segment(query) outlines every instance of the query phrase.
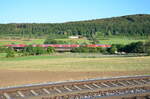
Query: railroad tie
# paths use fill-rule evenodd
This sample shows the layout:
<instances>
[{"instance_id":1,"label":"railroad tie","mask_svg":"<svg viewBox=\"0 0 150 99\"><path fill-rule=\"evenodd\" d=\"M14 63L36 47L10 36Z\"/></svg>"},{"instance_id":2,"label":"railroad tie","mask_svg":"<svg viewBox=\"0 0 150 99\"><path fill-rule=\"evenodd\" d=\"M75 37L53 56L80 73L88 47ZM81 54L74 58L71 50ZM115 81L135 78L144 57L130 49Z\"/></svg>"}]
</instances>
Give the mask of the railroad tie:
<instances>
[{"instance_id":1,"label":"railroad tie","mask_svg":"<svg viewBox=\"0 0 150 99\"><path fill-rule=\"evenodd\" d=\"M55 87L56 88L54 88L57 92L62 93L62 91Z\"/></svg>"},{"instance_id":2,"label":"railroad tie","mask_svg":"<svg viewBox=\"0 0 150 99\"><path fill-rule=\"evenodd\" d=\"M47 93L47 94L51 94L50 93L47 89L43 88L43 91Z\"/></svg>"},{"instance_id":3,"label":"railroad tie","mask_svg":"<svg viewBox=\"0 0 150 99\"><path fill-rule=\"evenodd\" d=\"M21 97L25 97L21 91L17 91L17 92Z\"/></svg>"},{"instance_id":4,"label":"railroad tie","mask_svg":"<svg viewBox=\"0 0 150 99\"><path fill-rule=\"evenodd\" d=\"M110 87L110 86L104 83L100 83L106 87Z\"/></svg>"},{"instance_id":5,"label":"railroad tie","mask_svg":"<svg viewBox=\"0 0 150 99\"><path fill-rule=\"evenodd\" d=\"M118 82L124 86L128 86L127 85L121 82Z\"/></svg>"},{"instance_id":6,"label":"railroad tie","mask_svg":"<svg viewBox=\"0 0 150 99\"><path fill-rule=\"evenodd\" d=\"M82 89L75 85L72 85L79 90L83 90Z\"/></svg>"},{"instance_id":7,"label":"railroad tie","mask_svg":"<svg viewBox=\"0 0 150 99\"><path fill-rule=\"evenodd\" d=\"M147 83L147 81L143 80L141 80L142 82Z\"/></svg>"},{"instance_id":8,"label":"railroad tie","mask_svg":"<svg viewBox=\"0 0 150 99\"><path fill-rule=\"evenodd\" d=\"M94 83L91 85L93 85L98 88L102 88L101 87Z\"/></svg>"},{"instance_id":9,"label":"railroad tie","mask_svg":"<svg viewBox=\"0 0 150 99\"><path fill-rule=\"evenodd\" d=\"M131 82L127 81L126 81L128 84L133 85Z\"/></svg>"},{"instance_id":10,"label":"railroad tie","mask_svg":"<svg viewBox=\"0 0 150 99\"><path fill-rule=\"evenodd\" d=\"M33 95L38 96L38 92L37 94L34 90L30 90L30 91Z\"/></svg>"},{"instance_id":11,"label":"railroad tie","mask_svg":"<svg viewBox=\"0 0 150 99\"><path fill-rule=\"evenodd\" d=\"M71 89L65 86L64 88L68 90L69 91L73 91Z\"/></svg>"},{"instance_id":12,"label":"railroad tie","mask_svg":"<svg viewBox=\"0 0 150 99\"><path fill-rule=\"evenodd\" d=\"M91 90L92 90L94 89L89 86L85 84L83 85Z\"/></svg>"},{"instance_id":13,"label":"railroad tie","mask_svg":"<svg viewBox=\"0 0 150 99\"><path fill-rule=\"evenodd\" d=\"M117 87L118 85L114 83L110 82L112 83L109 83Z\"/></svg>"},{"instance_id":14,"label":"railroad tie","mask_svg":"<svg viewBox=\"0 0 150 99\"><path fill-rule=\"evenodd\" d=\"M142 84L142 83L136 80L132 80L138 84Z\"/></svg>"},{"instance_id":15,"label":"railroad tie","mask_svg":"<svg viewBox=\"0 0 150 99\"><path fill-rule=\"evenodd\" d=\"M9 95L8 93L4 93L4 95L6 98L7 99L12 99Z\"/></svg>"}]
</instances>

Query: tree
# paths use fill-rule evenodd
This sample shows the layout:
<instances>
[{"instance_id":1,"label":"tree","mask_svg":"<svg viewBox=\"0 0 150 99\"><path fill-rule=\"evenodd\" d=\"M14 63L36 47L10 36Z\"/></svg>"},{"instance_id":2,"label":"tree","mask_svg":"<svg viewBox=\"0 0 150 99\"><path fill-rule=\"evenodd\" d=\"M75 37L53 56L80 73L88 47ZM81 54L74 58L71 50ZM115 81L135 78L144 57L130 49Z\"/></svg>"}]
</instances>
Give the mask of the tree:
<instances>
[{"instance_id":1,"label":"tree","mask_svg":"<svg viewBox=\"0 0 150 99\"><path fill-rule=\"evenodd\" d=\"M45 40L44 43L45 44L57 44L57 41L54 39L49 38Z\"/></svg>"},{"instance_id":2,"label":"tree","mask_svg":"<svg viewBox=\"0 0 150 99\"><path fill-rule=\"evenodd\" d=\"M25 47L23 51L24 55L35 55L34 50L35 49L31 46L26 46L28 47Z\"/></svg>"},{"instance_id":3,"label":"tree","mask_svg":"<svg viewBox=\"0 0 150 99\"><path fill-rule=\"evenodd\" d=\"M149 57L150 55L150 41L147 41L145 44L145 51Z\"/></svg>"},{"instance_id":4,"label":"tree","mask_svg":"<svg viewBox=\"0 0 150 99\"><path fill-rule=\"evenodd\" d=\"M107 52L106 48L98 47L97 48L97 52L105 54L106 52L107 54Z\"/></svg>"},{"instance_id":5,"label":"tree","mask_svg":"<svg viewBox=\"0 0 150 99\"><path fill-rule=\"evenodd\" d=\"M112 48L108 48L108 52L111 54L116 54L117 50L117 47L115 46L110 47Z\"/></svg>"},{"instance_id":6,"label":"tree","mask_svg":"<svg viewBox=\"0 0 150 99\"><path fill-rule=\"evenodd\" d=\"M55 48L53 47L48 47L47 49L47 53L50 54L55 52Z\"/></svg>"},{"instance_id":7,"label":"tree","mask_svg":"<svg viewBox=\"0 0 150 99\"><path fill-rule=\"evenodd\" d=\"M126 46L122 44L115 44L114 47L115 45L118 51L119 52L123 52L123 48Z\"/></svg>"},{"instance_id":8,"label":"tree","mask_svg":"<svg viewBox=\"0 0 150 99\"><path fill-rule=\"evenodd\" d=\"M0 53L5 53L7 49L8 48L0 46Z\"/></svg>"},{"instance_id":9,"label":"tree","mask_svg":"<svg viewBox=\"0 0 150 99\"><path fill-rule=\"evenodd\" d=\"M11 57L15 57L15 52L13 48L9 47L7 50L6 58L7 56L7 58Z\"/></svg>"},{"instance_id":10,"label":"tree","mask_svg":"<svg viewBox=\"0 0 150 99\"><path fill-rule=\"evenodd\" d=\"M46 50L42 47L35 47L33 48L34 50L33 49L34 55L41 55L46 53Z\"/></svg>"},{"instance_id":11,"label":"tree","mask_svg":"<svg viewBox=\"0 0 150 99\"><path fill-rule=\"evenodd\" d=\"M72 49L72 52L84 53L88 53L89 52L89 48L87 47L79 47Z\"/></svg>"},{"instance_id":12,"label":"tree","mask_svg":"<svg viewBox=\"0 0 150 99\"><path fill-rule=\"evenodd\" d=\"M135 42L127 45L123 48L124 51L128 53L144 53L145 51L144 50L145 46L144 48L144 43L140 41L139 42Z\"/></svg>"},{"instance_id":13,"label":"tree","mask_svg":"<svg viewBox=\"0 0 150 99\"><path fill-rule=\"evenodd\" d=\"M48 35L54 39L57 38L61 38L66 37L69 35L76 35L80 34L80 35L89 37L97 32L101 32L102 34L107 36L116 35L146 35L146 36L150 35L150 15L146 15L142 14L144 15L131 15L127 16L110 18L104 19L100 19L85 21L72 22L56 24L15 24L0 24L0 35L5 36L9 36L13 37L17 35L17 36L33 38L34 37L40 37L42 36L47 37Z\"/></svg>"}]
</instances>

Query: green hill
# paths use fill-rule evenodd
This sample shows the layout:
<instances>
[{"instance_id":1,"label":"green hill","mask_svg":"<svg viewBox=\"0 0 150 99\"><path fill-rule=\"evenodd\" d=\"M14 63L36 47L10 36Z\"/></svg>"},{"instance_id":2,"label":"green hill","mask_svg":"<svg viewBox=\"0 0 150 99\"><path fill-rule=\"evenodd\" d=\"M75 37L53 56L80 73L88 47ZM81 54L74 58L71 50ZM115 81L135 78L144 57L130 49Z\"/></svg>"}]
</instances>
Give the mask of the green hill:
<instances>
[{"instance_id":1,"label":"green hill","mask_svg":"<svg viewBox=\"0 0 150 99\"><path fill-rule=\"evenodd\" d=\"M99 35L107 36L112 35L135 35L145 36L150 35L150 15L148 14L139 14L135 15L132 15L117 17L101 19L99 19L84 21L71 22L63 23L25 23L18 23L4 24L0 24L0 36L15 36L24 37L36 37L47 36L53 34L72 35L76 35L91 36L91 34L94 34L99 33Z\"/></svg>"}]
</instances>

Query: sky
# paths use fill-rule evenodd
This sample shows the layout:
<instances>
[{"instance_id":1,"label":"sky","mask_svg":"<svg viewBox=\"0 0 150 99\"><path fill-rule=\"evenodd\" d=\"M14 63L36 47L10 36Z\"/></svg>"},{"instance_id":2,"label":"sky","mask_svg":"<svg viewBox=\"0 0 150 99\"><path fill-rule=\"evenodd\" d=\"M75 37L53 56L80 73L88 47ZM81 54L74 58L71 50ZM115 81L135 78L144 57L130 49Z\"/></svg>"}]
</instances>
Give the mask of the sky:
<instances>
[{"instance_id":1,"label":"sky","mask_svg":"<svg viewBox=\"0 0 150 99\"><path fill-rule=\"evenodd\" d=\"M113 17L120 16L135 14L150 14L150 0L0 0L0 23L58 23L74 21L87 20L96 19Z\"/></svg>"}]
</instances>

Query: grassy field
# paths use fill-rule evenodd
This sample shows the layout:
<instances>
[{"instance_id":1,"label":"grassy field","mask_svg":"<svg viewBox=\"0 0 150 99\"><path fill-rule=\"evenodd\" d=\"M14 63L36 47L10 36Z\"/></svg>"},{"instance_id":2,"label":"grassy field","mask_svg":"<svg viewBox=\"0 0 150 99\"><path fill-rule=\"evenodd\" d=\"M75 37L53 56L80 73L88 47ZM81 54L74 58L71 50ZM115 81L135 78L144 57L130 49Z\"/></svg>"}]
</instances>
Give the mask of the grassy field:
<instances>
[{"instance_id":1,"label":"grassy field","mask_svg":"<svg viewBox=\"0 0 150 99\"><path fill-rule=\"evenodd\" d=\"M100 40L100 44L111 44L109 45L114 44L125 44L123 45L128 44L133 42L144 41L147 39L132 39L125 37L126 38L120 37L122 38L112 38L104 39Z\"/></svg>"},{"instance_id":2,"label":"grassy field","mask_svg":"<svg viewBox=\"0 0 150 99\"><path fill-rule=\"evenodd\" d=\"M142 71L147 70L145 71L150 71L150 57L114 57L96 58L86 58L78 57L72 58L74 57L67 57L66 59L65 55L54 55L50 56L31 56L25 57L7 58L3 58L3 56L1 56L0 61L0 69L20 70L39 70L58 71Z\"/></svg>"},{"instance_id":3,"label":"grassy field","mask_svg":"<svg viewBox=\"0 0 150 99\"><path fill-rule=\"evenodd\" d=\"M148 39L146 38L142 38L138 37L140 38L128 37L122 37L116 36L118 37L105 37L107 38L101 37L100 40L99 44L128 44L133 42L144 41ZM12 40L0 39L0 45L13 44L43 44L45 40L46 39L38 39L24 40ZM85 43L89 44L90 42L89 40L82 38L84 39L58 39L56 40L68 42L68 44L81 44Z\"/></svg>"},{"instance_id":4,"label":"grassy field","mask_svg":"<svg viewBox=\"0 0 150 99\"><path fill-rule=\"evenodd\" d=\"M1 40L0 38L0 45L14 44L29 44L27 45L34 44L44 44L42 43L46 40L42 39L38 39L26 40L3 40L5 39Z\"/></svg>"}]
</instances>

